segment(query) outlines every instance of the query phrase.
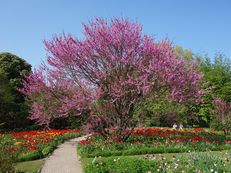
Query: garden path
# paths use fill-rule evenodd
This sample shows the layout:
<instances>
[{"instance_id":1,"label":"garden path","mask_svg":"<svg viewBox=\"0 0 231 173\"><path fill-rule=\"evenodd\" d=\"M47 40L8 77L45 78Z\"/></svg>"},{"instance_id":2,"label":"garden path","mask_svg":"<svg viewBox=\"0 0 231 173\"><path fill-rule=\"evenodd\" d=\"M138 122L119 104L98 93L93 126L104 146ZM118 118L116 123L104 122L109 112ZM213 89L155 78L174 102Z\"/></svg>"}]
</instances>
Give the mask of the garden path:
<instances>
[{"instance_id":1,"label":"garden path","mask_svg":"<svg viewBox=\"0 0 231 173\"><path fill-rule=\"evenodd\" d=\"M54 151L52 155L47 158L46 157L45 163L41 171L41 173L83 173L79 155L77 157L76 145L79 141L85 139L86 135L82 137L76 138L66 142L62 144Z\"/></svg>"}]
</instances>

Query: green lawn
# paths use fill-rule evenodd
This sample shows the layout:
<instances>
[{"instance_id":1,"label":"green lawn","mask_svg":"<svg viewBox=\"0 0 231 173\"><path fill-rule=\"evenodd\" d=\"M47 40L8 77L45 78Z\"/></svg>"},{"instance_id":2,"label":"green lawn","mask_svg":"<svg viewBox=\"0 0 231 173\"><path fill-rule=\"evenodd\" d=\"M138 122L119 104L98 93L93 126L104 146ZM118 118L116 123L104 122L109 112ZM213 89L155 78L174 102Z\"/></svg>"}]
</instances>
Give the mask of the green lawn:
<instances>
[{"instance_id":1,"label":"green lawn","mask_svg":"<svg viewBox=\"0 0 231 173\"><path fill-rule=\"evenodd\" d=\"M230 161L231 157L231 153L230 149L225 151L198 152L180 153L176 153L154 154L143 155L123 156L102 157L88 158L82 158L81 161L84 169L86 173L96 172L100 172L102 173L110 171L120 173L124 173L128 171L136 173L142 171L146 171L150 170L153 173L157 171L161 165L162 169L157 172L172 173L176 173L184 171L185 172L189 168L188 173L198 172L198 170L203 170L204 173L210 173L211 170L214 170L214 172L226 172L231 169L231 163ZM169 170L162 167L168 165ZM177 168L174 168L176 164L179 165Z\"/></svg>"},{"instance_id":2,"label":"green lawn","mask_svg":"<svg viewBox=\"0 0 231 173\"><path fill-rule=\"evenodd\" d=\"M175 155L176 158L182 158L186 159L193 153L197 153L204 154L209 153L213 156L224 157L229 156L227 157L231 157L231 151L229 150L226 150L222 151L218 151L204 152L200 152L178 153L171 153L155 154L139 155L123 156L119 156L103 157L97 157L98 160L102 160L110 158L139 158L148 156L155 157L157 160L163 158L161 157L165 157L168 161L168 159L172 159ZM81 158L81 161L83 165L91 163L95 158Z\"/></svg>"},{"instance_id":3,"label":"green lawn","mask_svg":"<svg viewBox=\"0 0 231 173\"><path fill-rule=\"evenodd\" d=\"M15 165L16 169L20 172L27 173L36 173L40 170L41 170L44 164L45 160L43 159L40 160L28 161L16 163Z\"/></svg>"}]
</instances>

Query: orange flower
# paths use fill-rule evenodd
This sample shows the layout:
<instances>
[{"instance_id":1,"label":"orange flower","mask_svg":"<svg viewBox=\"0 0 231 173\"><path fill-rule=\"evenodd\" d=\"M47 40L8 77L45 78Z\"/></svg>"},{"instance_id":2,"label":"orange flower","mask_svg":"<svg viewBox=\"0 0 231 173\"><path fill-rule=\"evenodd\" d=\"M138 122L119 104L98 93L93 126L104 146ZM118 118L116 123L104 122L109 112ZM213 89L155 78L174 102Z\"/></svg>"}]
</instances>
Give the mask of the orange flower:
<instances>
[{"instance_id":1,"label":"orange flower","mask_svg":"<svg viewBox=\"0 0 231 173\"><path fill-rule=\"evenodd\" d=\"M14 143L14 145L18 145L22 143L23 142L18 142L18 141Z\"/></svg>"}]
</instances>

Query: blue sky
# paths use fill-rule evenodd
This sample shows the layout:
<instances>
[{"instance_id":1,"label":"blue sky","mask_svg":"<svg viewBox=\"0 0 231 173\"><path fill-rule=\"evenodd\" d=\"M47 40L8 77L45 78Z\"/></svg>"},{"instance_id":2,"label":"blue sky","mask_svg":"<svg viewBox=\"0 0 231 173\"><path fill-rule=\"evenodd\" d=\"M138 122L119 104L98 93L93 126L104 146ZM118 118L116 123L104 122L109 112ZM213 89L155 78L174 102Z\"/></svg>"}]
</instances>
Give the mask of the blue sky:
<instances>
[{"instance_id":1,"label":"blue sky","mask_svg":"<svg viewBox=\"0 0 231 173\"><path fill-rule=\"evenodd\" d=\"M159 39L168 37L174 44L178 44L185 48L190 49L195 53L203 54L207 54L212 58L216 52L223 52L227 57L231 59L231 0L96 0L6 0L0 0L0 52L11 52L25 59L34 66L38 66L46 56L46 52L43 43L43 39L50 39L55 34L59 34L63 32L72 34L77 37L82 37L82 22L86 22L94 17L102 17L106 18L117 17L125 17L143 24L143 32L155 36Z\"/></svg>"}]
</instances>

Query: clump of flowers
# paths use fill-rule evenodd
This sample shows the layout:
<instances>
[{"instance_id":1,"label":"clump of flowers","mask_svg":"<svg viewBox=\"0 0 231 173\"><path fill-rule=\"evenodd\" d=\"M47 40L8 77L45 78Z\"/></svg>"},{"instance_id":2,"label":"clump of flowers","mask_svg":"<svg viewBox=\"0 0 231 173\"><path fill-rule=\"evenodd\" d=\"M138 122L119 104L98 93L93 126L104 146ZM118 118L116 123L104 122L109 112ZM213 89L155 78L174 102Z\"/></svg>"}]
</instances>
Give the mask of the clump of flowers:
<instances>
[{"instance_id":1,"label":"clump of flowers","mask_svg":"<svg viewBox=\"0 0 231 173\"><path fill-rule=\"evenodd\" d=\"M82 131L80 130L48 130L44 131L30 131L14 132L7 134L2 134L0 137L0 145L1 149L17 157L27 154L31 152L36 152L41 155L41 152L47 147L51 147L57 145L58 145L57 141L62 141L69 138L74 137L80 136L80 135Z\"/></svg>"}]
</instances>

